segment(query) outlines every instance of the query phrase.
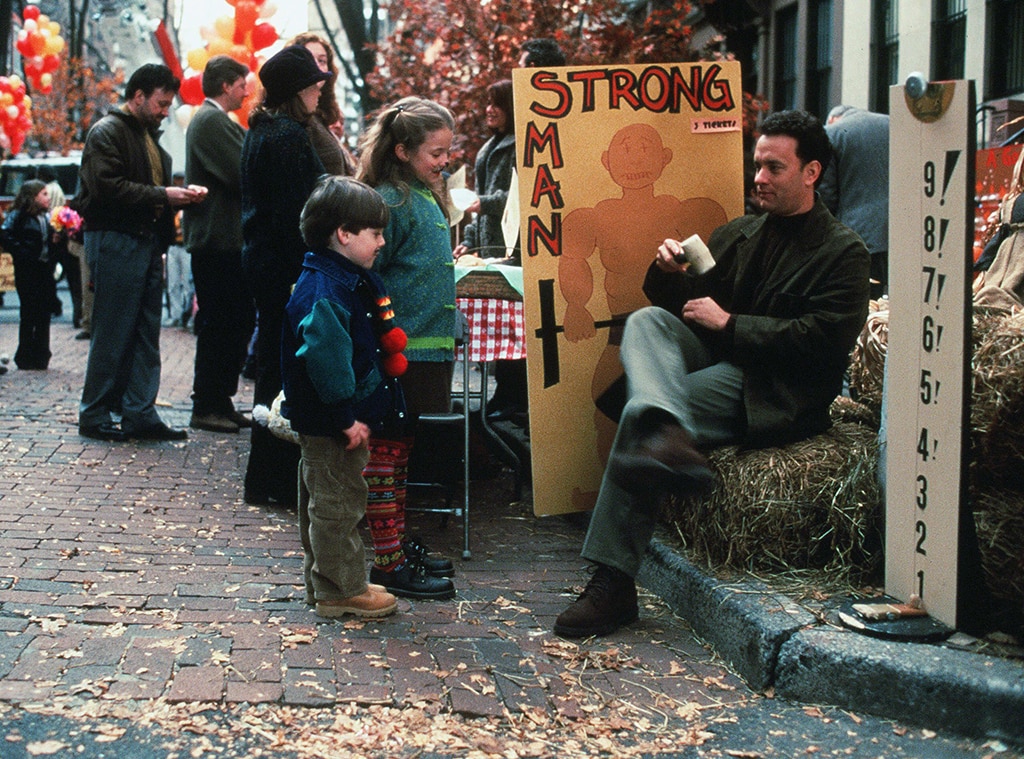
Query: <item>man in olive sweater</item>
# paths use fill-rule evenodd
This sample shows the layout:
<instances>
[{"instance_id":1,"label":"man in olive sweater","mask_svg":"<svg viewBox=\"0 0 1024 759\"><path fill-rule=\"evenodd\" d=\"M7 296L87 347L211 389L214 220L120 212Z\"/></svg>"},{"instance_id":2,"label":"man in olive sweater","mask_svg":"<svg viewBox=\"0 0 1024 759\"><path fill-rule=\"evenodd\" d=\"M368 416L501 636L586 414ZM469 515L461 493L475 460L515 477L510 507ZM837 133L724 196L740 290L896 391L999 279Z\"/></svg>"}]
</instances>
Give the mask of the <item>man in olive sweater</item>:
<instances>
[{"instance_id":1,"label":"man in olive sweater","mask_svg":"<svg viewBox=\"0 0 1024 759\"><path fill-rule=\"evenodd\" d=\"M195 322L196 344L191 427L216 432L237 433L241 427L251 427L251 420L235 409L232 398L237 392L238 380L255 324L255 307L242 272L241 194L240 163L245 129L227 115L242 106L246 93L247 67L224 54L210 58L203 73L202 84L206 99L193 116L186 133L186 182L206 186L209 194L205 203L186 209L183 215L184 245L191 255L191 265L198 306Z\"/></svg>"},{"instance_id":2,"label":"man in olive sweater","mask_svg":"<svg viewBox=\"0 0 1024 759\"><path fill-rule=\"evenodd\" d=\"M829 406L842 389L843 371L867 314L869 255L859 236L833 218L814 190L832 154L823 126L810 113L784 110L764 120L754 154L756 198L764 214L740 217L717 228L707 242L716 264L701 274L690 272L679 241L667 240L659 247L643 286L653 305L636 311L627 319L620 352L628 381L628 395L581 555L597 567L585 591L556 620L553 631L567 638L607 634L638 618L635 577L658 520L658 497L668 492L698 494L713 478L700 449L727 444L775 445L815 435L830 427Z\"/></svg>"}]
</instances>

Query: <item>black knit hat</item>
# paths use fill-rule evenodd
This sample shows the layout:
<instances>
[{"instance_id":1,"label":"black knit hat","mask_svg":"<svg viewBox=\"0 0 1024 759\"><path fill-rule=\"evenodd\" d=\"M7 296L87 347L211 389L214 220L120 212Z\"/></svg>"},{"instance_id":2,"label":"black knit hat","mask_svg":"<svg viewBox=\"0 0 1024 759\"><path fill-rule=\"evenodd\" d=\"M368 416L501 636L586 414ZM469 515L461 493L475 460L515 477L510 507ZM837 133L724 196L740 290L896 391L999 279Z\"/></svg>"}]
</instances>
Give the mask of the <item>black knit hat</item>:
<instances>
[{"instance_id":1,"label":"black knit hat","mask_svg":"<svg viewBox=\"0 0 1024 759\"><path fill-rule=\"evenodd\" d=\"M320 71L311 52L303 46L295 45L284 48L265 62L258 73L265 90L265 105L272 108L280 105L307 87L321 81L331 78L332 72Z\"/></svg>"}]
</instances>

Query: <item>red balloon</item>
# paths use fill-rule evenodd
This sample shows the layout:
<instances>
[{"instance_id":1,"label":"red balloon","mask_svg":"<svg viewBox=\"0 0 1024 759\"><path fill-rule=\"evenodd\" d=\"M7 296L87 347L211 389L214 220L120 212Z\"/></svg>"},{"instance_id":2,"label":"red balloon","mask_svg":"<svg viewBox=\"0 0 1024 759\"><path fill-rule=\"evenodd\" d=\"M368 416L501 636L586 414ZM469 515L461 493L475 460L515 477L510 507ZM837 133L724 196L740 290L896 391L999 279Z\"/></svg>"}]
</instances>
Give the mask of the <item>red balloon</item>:
<instances>
[{"instance_id":1,"label":"red balloon","mask_svg":"<svg viewBox=\"0 0 1024 759\"><path fill-rule=\"evenodd\" d=\"M42 71L45 73L51 73L55 71L60 67L61 59L59 55L54 54L44 55L42 61Z\"/></svg>"},{"instance_id":2,"label":"red balloon","mask_svg":"<svg viewBox=\"0 0 1024 759\"><path fill-rule=\"evenodd\" d=\"M26 5L23 11L23 18L27 20L30 19L35 20L39 18L40 12L39 8L34 5Z\"/></svg>"},{"instance_id":3,"label":"red balloon","mask_svg":"<svg viewBox=\"0 0 1024 759\"><path fill-rule=\"evenodd\" d=\"M252 48L255 50L260 50L271 45L277 41L279 34L275 27L269 23L263 22L255 25L253 29L251 38L252 42Z\"/></svg>"},{"instance_id":4,"label":"red balloon","mask_svg":"<svg viewBox=\"0 0 1024 759\"><path fill-rule=\"evenodd\" d=\"M28 32L24 29L19 32L16 43L16 47L19 53L24 57L32 57L32 53L31 44L28 38Z\"/></svg>"},{"instance_id":5,"label":"red balloon","mask_svg":"<svg viewBox=\"0 0 1024 759\"><path fill-rule=\"evenodd\" d=\"M202 88L202 73L189 76L182 81L179 92L179 96L184 103L191 105L200 105L204 99Z\"/></svg>"},{"instance_id":6,"label":"red balloon","mask_svg":"<svg viewBox=\"0 0 1024 759\"><path fill-rule=\"evenodd\" d=\"M37 78L43 71L42 64L44 59L36 57L30 57L26 58L23 58L23 69L26 76L31 79Z\"/></svg>"}]
</instances>

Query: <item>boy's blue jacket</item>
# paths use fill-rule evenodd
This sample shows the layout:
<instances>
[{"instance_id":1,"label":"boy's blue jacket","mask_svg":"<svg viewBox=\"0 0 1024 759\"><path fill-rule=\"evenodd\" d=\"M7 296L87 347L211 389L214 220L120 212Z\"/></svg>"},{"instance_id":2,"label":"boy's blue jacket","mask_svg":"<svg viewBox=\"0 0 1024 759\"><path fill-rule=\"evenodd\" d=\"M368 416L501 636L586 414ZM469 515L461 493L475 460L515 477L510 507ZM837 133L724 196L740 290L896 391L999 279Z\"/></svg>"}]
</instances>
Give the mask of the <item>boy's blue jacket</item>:
<instances>
[{"instance_id":1,"label":"boy's blue jacket","mask_svg":"<svg viewBox=\"0 0 1024 759\"><path fill-rule=\"evenodd\" d=\"M381 364L385 356L379 344L380 334L393 326L382 321L378 300L385 295L383 283L375 273L362 269L333 251L320 250L305 253L302 270L287 306L282 338L282 366L284 398L282 413L297 433L345 439L344 431L357 420L369 425L374 436L399 435L405 412L404 401L398 381L385 375Z\"/></svg>"}]
</instances>

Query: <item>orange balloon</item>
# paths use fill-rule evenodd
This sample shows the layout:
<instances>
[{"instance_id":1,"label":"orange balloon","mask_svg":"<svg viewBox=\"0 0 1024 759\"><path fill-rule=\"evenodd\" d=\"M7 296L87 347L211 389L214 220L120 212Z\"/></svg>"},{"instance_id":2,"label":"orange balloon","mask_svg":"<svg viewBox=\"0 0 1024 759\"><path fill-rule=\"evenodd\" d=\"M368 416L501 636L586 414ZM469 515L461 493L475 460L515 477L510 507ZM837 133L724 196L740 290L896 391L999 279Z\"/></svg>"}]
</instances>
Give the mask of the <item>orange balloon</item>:
<instances>
[{"instance_id":1,"label":"orange balloon","mask_svg":"<svg viewBox=\"0 0 1024 759\"><path fill-rule=\"evenodd\" d=\"M196 48L188 52L186 57L188 65L193 71L200 71L204 70L207 63L211 57L209 52L204 48Z\"/></svg>"},{"instance_id":2,"label":"orange balloon","mask_svg":"<svg viewBox=\"0 0 1024 759\"><path fill-rule=\"evenodd\" d=\"M210 57L217 55L228 55L231 53L233 45L228 39L219 38L210 42L207 47Z\"/></svg>"},{"instance_id":3,"label":"orange balloon","mask_svg":"<svg viewBox=\"0 0 1024 759\"><path fill-rule=\"evenodd\" d=\"M63 38L59 36L52 35L46 38L43 52L47 55L57 55L63 51L65 47L65 42Z\"/></svg>"},{"instance_id":4,"label":"orange balloon","mask_svg":"<svg viewBox=\"0 0 1024 759\"><path fill-rule=\"evenodd\" d=\"M28 34L29 47L33 56L38 56L43 53L45 46L45 38L41 32L35 31Z\"/></svg>"},{"instance_id":5,"label":"orange balloon","mask_svg":"<svg viewBox=\"0 0 1024 759\"><path fill-rule=\"evenodd\" d=\"M214 23L214 28L218 37L230 41L233 37L235 29L235 20L226 16L221 16L216 19Z\"/></svg>"},{"instance_id":6,"label":"orange balloon","mask_svg":"<svg viewBox=\"0 0 1024 759\"><path fill-rule=\"evenodd\" d=\"M257 4L251 0L237 0L235 7L235 26L233 39L236 44L242 44L245 40L247 34L251 33L259 17L259 12Z\"/></svg>"}]
</instances>

